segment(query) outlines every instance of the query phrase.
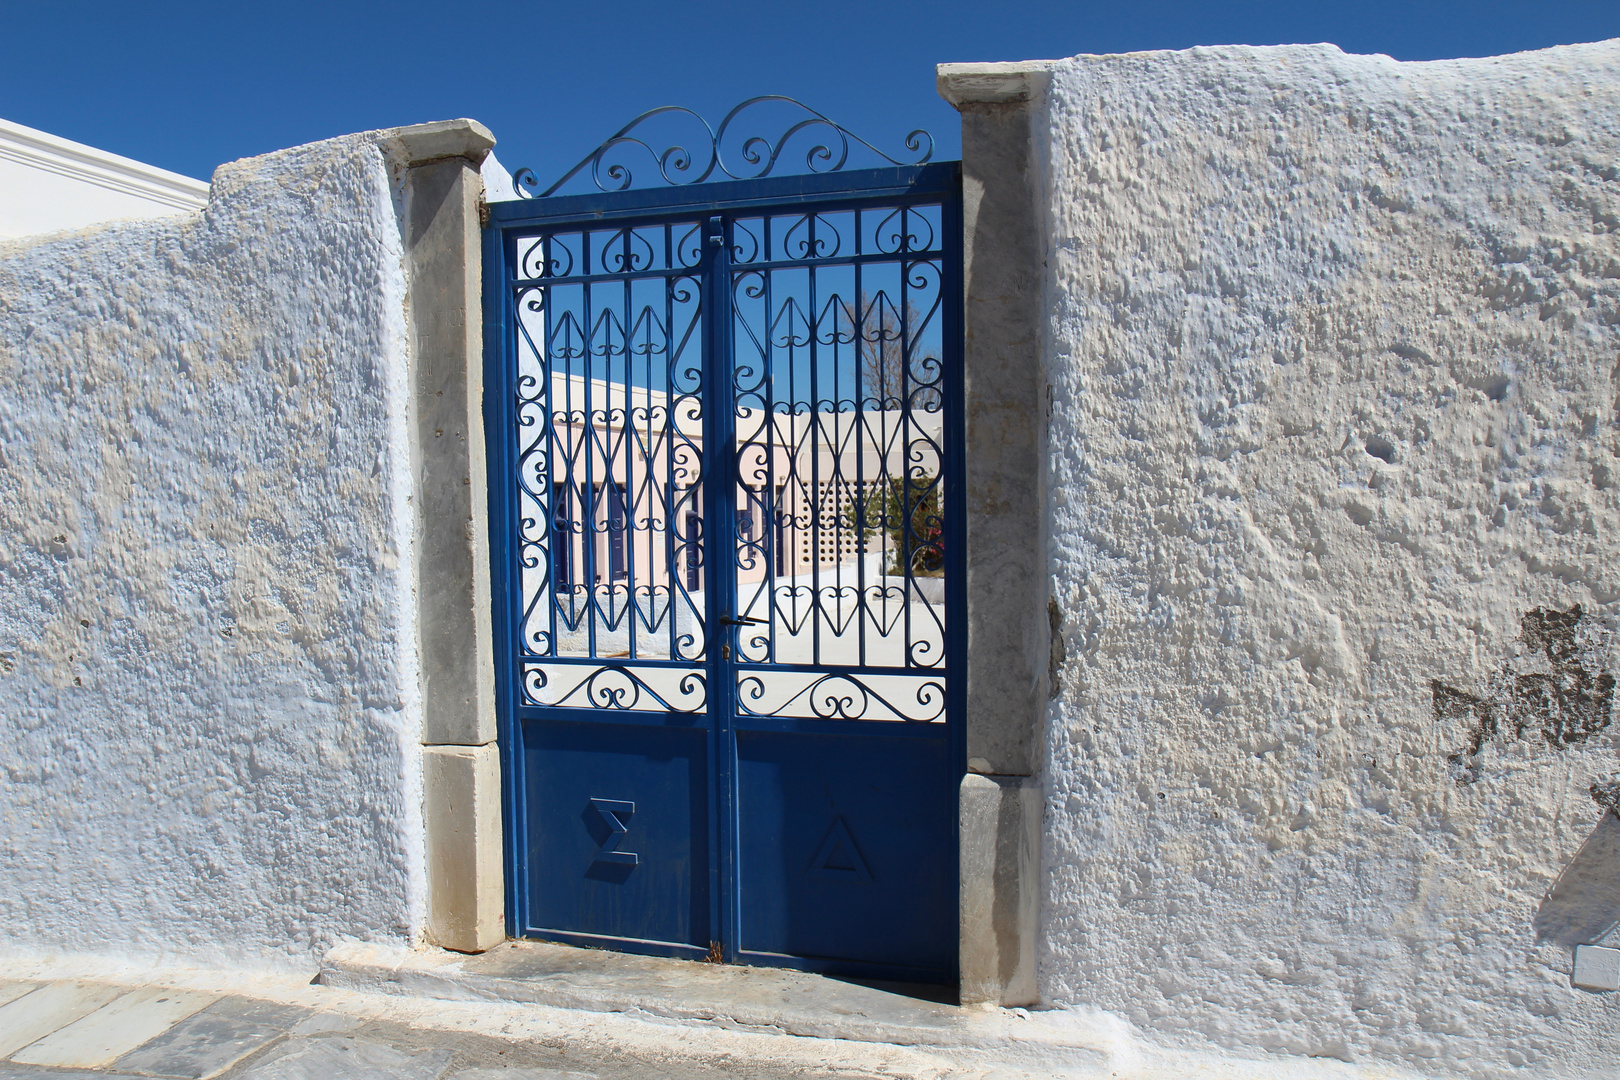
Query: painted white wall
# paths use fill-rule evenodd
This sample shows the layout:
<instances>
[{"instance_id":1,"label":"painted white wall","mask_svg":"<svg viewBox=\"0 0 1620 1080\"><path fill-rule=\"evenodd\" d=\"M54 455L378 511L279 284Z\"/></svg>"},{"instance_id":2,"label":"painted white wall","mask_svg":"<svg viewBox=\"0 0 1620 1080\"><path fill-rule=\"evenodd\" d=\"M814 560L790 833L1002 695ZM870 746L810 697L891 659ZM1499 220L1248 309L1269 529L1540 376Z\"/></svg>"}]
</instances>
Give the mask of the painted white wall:
<instances>
[{"instance_id":1,"label":"painted white wall","mask_svg":"<svg viewBox=\"0 0 1620 1080\"><path fill-rule=\"evenodd\" d=\"M1588 793L1620 767L1615 726L1552 745L1557 723L1532 698L1537 673L1574 684L1523 631L1527 612L1583 608L1574 663L1596 685L1616 667L1609 643L1620 605L1620 41L1488 59L1405 64L1314 45L1077 57L1055 66L1047 129L1050 259L1054 593L1064 613L1067 660L1050 718L1042 991L1049 1002L1116 1012L1157 1039L1400 1064L1442 1074L1567 1076L1620 1074L1616 997L1571 988L1571 946L1620 920L1620 825ZM1468 709L1436 709L1435 680L1483 699L1502 723L1475 758L1448 759L1469 742Z\"/></svg>"},{"instance_id":2,"label":"painted white wall","mask_svg":"<svg viewBox=\"0 0 1620 1080\"><path fill-rule=\"evenodd\" d=\"M221 166L205 212L0 244L0 883L0 954L56 949L256 964L307 961L339 938L410 943L422 921L420 727L408 513L407 374L402 243L390 170L372 135L342 138Z\"/></svg>"},{"instance_id":3,"label":"painted white wall","mask_svg":"<svg viewBox=\"0 0 1620 1080\"><path fill-rule=\"evenodd\" d=\"M513 182L511 173L497 160L492 150L485 158L480 167L480 173L484 188L484 197L487 202L512 201L521 197L518 193Z\"/></svg>"},{"instance_id":4,"label":"painted white wall","mask_svg":"<svg viewBox=\"0 0 1620 1080\"><path fill-rule=\"evenodd\" d=\"M11 122L0 119L0 239L35 235L122 219L144 219L175 215L201 209L207 201L209 184Z\"/></svg>"}]
</instances>

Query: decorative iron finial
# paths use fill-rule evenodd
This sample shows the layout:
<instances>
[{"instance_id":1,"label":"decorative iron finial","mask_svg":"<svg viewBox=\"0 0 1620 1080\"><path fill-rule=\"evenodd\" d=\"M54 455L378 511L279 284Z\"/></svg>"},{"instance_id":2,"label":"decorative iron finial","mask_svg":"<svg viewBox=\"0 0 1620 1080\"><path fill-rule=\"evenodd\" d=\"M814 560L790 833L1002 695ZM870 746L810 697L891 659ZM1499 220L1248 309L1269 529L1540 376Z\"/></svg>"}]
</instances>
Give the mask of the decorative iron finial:
<instances>
[{"instance_id":1,"label":"decorative iron finial","mask_svg":"<svg viewBox=\"0 0 1620 1080\"><path fill-rule=\"evenodd\" d=\"M632 186L632 171L622 162L603 163L607 155L619 146L640 147L653 159L665 184L682 186L706 181L717 171L732 179L756 179L772 174L792 137L807 129L826 128L836 138L820 138L806 151L806 170L814 174L842 170L848 158L852 140L893 165L920 165L932 159L934 139L925 129L914 130L905 137L905 148L917 158L904 162L886 154L821 113L792 98L779 95L763 95L746 100L729 111L716 129L697 112L680 106L665 106L648 110L633 119L544 191L534 192L540 186L532 168L519 168L513 175L515 189L525 198L550 197L589 166L591 179L599 190L606 192L626 190ZM721 147L733 122L743 111L763 102L784 102L808 114L794 122L774 141L759 135L746 136L736 154L740 161L727 164ZM709 139L706 161L699 161L685 146L674 142L662 151L632 132L645 122L663 114L681 114L696 119Z\"/></svg>"}]
</instances>

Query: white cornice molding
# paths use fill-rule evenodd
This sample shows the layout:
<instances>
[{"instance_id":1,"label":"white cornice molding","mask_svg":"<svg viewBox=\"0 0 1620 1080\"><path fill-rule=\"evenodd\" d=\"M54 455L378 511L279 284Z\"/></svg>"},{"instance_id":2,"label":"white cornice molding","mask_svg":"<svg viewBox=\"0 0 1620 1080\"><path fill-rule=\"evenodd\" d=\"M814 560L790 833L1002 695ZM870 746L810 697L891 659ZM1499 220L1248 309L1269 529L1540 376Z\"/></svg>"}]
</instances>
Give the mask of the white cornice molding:
<instances>
[{"instance_id":1,"label":"white cornice molding","mask_svg":"<svg viewBox=\"0 0 1620 1080\"><path fill-rule=\"evenodd\" d=\"M182 210L198 210L206 205L209 189L208 183L0 119L0 159L6 160Z\"/></svg>"}]
</instances>

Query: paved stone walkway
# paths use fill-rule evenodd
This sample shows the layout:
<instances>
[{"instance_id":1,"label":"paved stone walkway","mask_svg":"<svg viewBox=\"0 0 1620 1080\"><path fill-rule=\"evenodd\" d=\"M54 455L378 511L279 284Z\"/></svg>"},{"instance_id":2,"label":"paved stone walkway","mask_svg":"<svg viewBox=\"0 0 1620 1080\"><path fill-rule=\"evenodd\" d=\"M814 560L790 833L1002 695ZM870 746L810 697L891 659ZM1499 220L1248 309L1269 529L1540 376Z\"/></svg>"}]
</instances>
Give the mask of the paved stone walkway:
<instances>
[{"instance_id":1,"label":"paved stone walkway","mask_svg":"<svg viewBox=\"0 0 1620 1080\"><path fill-rule=\"evenodd\" d=\"M774 1040L794 1043L799 1061L712 1045L725 1031L697 1037L671 1029L664 1049L644 1037L614 1046L610 1040L562 1035L508 1038L426 1025L420 1013L407 1020L380 1019L326 1008L202 990L66 980L0 980L0 1080L384 1080L718 1080L745 1077L760 1080L849 1080L885 1077L917 1078L990 1077L999 1072L914 1062L813 1062L802 1052L818 1041L776 1035ZM442 1003L444 1010L469 1009L466 1003ZM620 1025L645 1023L620 1017Z\"/></svg>"},{"instance_id":2,"label":"paved stone walkway","mask_svg":"<svg viewBox=\"0 0 1620 1080\"><path fill-rule=\"evenodd\" d=\"M1245 1061L1149 1046L1121 1030L1111 1043L1099 1021L1058 1011L966 1010L831 980L824 986L796 974L662 963L633 958L513 948L475 959L348 948L329 958L316 985L308 981L315 972L276 975L184 967L153 969L114 960L51 957L0 965L0 1080L906 1080L1417 1080L1411 1073L1314 1060ZM338 975L356 985L330 985Z\"/></svg>"}]
</instances>

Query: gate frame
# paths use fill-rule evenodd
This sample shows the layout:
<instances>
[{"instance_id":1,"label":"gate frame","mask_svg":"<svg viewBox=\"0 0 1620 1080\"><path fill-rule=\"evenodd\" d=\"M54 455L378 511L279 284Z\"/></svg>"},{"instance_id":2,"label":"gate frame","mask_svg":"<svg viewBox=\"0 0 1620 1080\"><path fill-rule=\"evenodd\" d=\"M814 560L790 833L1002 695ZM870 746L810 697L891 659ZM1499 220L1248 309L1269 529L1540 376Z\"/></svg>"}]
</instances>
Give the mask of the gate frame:
<instances>
[{"instance_id":1,"label":"gate frame","mask_svg":"<svg viewBox=\"0 0 1620 1080\"><path fill-rule=\"evenodd\" d=\"M702 222L704 248L714 242L715 215L779 211L798 202L815 212L830 212L940 194L942 230L962 238L961 163L950 161L928 164L697 183L669 187L502 201L483 205L482 270L506 267L505 227L593 227L598 224L628 226L680 216ZM521 930L519 846L527 830L520 793L509 789L517 772L521 737L511 729L520 695L509 590L498 582L512 565L515 506L503 483L516 470L509 438L513 420L510 400L501 392L483 396L489 479L501 480L500 494L489 494L489 548L495 675L494 694L502 784L509 788L502 800L504 905L509 933ZM964 776L967 762L967 633L946 633L945 668L948 766L953 776ZM513 331L507 297L492 273L483 290L483 386L503 387ZM707 365L729 363L731 334L729 291L705 281ZM716 883L720 933L728 962L737 954L736 861L716 851L716 867L725 868ZM967 622L966 527L946 550L947 627ZM963 344L963 264L946 259L941 264L941 296L950 300L943 313L943 335ZM963 508L957 521L963 524L968 500L965 439L948 441L943 467L945 505ZM704 505L704 520L720 522L710 538L723 551L735 538L724 514L715 513L723 493L711 484ZM960 393L946 394L944 419L948 429L965 432L965 370ZM885 966L842 963L837 969L859 976L905 980L911 976ZM723 713L731 708L728 690L718 682L707 710ZM690 947L650 946L639 950L658 955L699 956ZM957 828L957 909L962 903L961 828ZM600 944L584 935L555 933L549 939L593 946ZM711 365L704 384L717 388L730 385ZM736 837L723 827L712 842L735 845ZM720 791L722 817L729 813L727 790ZM806 959L801 966L814 971L823 965ZM722 721L712 731L717 739L727 724ZM721 428L730 430L729 406ZM723 596L718 609L730 610Z\"/></svg>"}]
</instances>

